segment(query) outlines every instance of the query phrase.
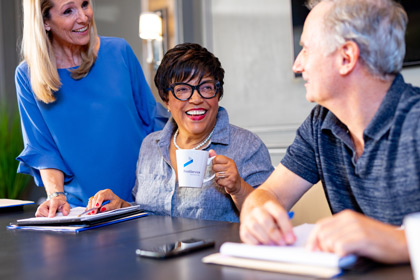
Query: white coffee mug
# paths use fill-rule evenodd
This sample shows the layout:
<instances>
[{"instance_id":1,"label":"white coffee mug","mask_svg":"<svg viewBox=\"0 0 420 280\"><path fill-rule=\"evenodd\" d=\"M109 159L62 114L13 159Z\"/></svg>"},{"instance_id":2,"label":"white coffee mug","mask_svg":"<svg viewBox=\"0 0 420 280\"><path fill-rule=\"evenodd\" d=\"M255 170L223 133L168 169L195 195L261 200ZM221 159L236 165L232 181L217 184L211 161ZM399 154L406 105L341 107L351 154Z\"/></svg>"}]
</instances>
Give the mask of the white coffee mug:
<instances>
[{"instance_id":1,"label":"white coffee mug","mask_svg":"<svg viewBox=\"0 0 420 280\"><path fill-rule=\"evenodd\" d=\"M404 221L404 225L410 257L410 261L413 272L414 278L416 280L420 280L420 212L414 213L405 216Z\"/></svg>"},{"instance_id":2,"label":"white coffee mug","mask_svg":"<svg viewBox=\"0 0 420 280\"><path fill-rule=\"evenodd\" d=\"M176 151L176 155L178 174L178 182L180 187L191 187L200 188L204 182L206 182L214 178L216 174L214 174L208 178L204 178L206 171L207 167L212 161L214 157L209 158L209 152L201 150L180 149Z\"/></svg>"}]
</instances>

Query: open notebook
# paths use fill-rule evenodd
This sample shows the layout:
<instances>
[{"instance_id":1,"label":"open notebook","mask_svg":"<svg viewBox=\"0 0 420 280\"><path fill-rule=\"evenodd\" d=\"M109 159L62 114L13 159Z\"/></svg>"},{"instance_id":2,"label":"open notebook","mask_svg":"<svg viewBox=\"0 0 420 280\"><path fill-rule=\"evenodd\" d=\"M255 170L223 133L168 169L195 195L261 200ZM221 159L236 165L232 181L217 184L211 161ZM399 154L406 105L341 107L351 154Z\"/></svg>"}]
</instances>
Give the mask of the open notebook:
<instances>
[{"instance_id":1,"label":"open notebook","mask_svg":"<svg viewBox=\"0 0 420 280\"><path fill-rule=\"evenodd\" d=\"M295 245L289 246L251 245L240 243L232 243L228 242L223 244L220 249L220 253L213 254L203 258L203 263L208 263L231 266L285 273L315 276L323 278L330 278L341 274L343 268L351 267L356 261L357 257L352 255L341 258L335 254L324 252L312 252L305 249L304 245L314 225L310 224L305 224L300 226L295 227L294 231L297 237L297 241Z\"/></svg>"},{"instance_id":2,"label":"open notebook","mask_svg":"<svg viewBox=\"0 0 420 280\"><path fill-rule=\"evenodd\" d=\"M77 217L86 209L83 207L72 208L68 216L64 216L59 212L54 218L42 217L37 217L17 220L17 221L6 228L11 229L33 230L48 231L77 232L100 227L148 215L137 205L104 212L93 215L84 215Z\"/></svg>"}]
</instances>

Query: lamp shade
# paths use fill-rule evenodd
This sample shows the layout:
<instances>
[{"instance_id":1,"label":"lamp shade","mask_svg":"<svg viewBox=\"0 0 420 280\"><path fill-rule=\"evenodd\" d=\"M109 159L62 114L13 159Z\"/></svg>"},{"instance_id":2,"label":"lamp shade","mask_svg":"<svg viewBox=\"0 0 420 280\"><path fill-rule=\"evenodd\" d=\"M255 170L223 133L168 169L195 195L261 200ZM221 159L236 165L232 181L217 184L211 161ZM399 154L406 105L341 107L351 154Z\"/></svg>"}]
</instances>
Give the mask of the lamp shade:
<instances>
[{"instance_id":1,"label":"lamp shade","mask_svg":"<svg viewBox=\"0 0 420 280\"><path fill-rule=\"evenodd\" d=\"M139 34L140 38L148 40L161 38L162 34L162 19L159 15L155 13L148 12L146 13L141 13L139 21Z\"/></svg>"}]
</instances>

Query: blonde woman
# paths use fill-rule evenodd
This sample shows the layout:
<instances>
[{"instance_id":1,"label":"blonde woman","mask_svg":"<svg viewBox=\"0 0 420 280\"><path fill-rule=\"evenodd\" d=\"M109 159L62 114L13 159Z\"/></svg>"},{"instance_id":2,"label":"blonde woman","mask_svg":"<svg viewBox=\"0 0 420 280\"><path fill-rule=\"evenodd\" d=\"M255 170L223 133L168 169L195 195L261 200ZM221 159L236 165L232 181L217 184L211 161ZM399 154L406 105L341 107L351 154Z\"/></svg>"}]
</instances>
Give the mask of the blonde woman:
<instances>
[{"instance_id":1,"label":"blonde woman","mask_svg":"<svg viewBox=\"0 0 420 280\"><path fill-rule=\"evenodd\" d=\"M18 172L32 175L37 185L45 187L48 200L39 206L36 215L54 217L57 211L67 215L71 206L85 206L91 196L106 186L128 200L132 200L131 190L135 180L136 161L140 145L144 137L150 133L161 128L156 119L156 103L146 82L140 65L132 50L125 40L117 38L101 37L97 35L91 0L23 0L24 21L22 47L23 62L17 67L15 79L25 145L24 149L18 158L20 162Z\"/></svg>"}]
</instances>

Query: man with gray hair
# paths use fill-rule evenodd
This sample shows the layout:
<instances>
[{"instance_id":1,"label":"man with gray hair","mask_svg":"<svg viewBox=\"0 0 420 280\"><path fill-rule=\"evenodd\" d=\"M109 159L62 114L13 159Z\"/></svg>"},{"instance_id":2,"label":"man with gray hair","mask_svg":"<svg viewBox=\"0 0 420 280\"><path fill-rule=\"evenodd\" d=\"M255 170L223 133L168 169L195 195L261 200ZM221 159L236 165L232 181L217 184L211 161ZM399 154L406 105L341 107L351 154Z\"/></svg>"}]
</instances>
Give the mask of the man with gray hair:
<instances>
[{"instance_id":1,"label":"man with gray hair","mask_svg":"<svg viewBox=\"0 0 420 280\"><path fill-rule=\"evenodd\" d=\"M295 61L293 69L296 73L301 73L305 82L307 100L318 104L297 131L296 138L279 165L270 177L247 198L241 212L240 236L243 241L252 244L293 244L296 239L287 212L310 187L321 180L333 216L318 222L307 243L309 249L336 253L341 256L355 254L386 263L408 262L409 258L404 231L400 228L404 216L420 210L420 89L405 83L400 73L405 52L404 38L407 19L406 13L400 5L390 0L323 0L311 3L312 8L305 22L301 40L302 49Z\"/></svg>"}]
</instances>

